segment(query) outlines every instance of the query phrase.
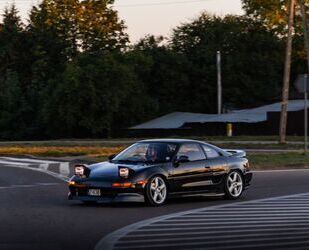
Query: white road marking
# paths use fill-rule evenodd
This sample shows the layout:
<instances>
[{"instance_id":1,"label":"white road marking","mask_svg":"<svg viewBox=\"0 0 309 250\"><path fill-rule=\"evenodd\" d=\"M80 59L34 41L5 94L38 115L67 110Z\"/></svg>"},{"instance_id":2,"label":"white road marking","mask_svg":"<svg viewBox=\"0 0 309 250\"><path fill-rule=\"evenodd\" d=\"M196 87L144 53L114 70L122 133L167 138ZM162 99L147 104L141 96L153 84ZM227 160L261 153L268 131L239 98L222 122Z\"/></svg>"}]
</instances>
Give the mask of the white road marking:
<instances>
[{"instance_id":1,"label":"white road marking","mask_svg":"<svg viewBox=\"0 0 309 250\"><path fill-rule=\"evenodd\" d=\"M6 161L0 160L0 164L9 165L13 165L14 166L18 164L18 165L23 166L29 166L33 164L25 163L21 163L23 162L18 163L9 161Z\"/></svg>"},{"instance_id":2,"label":"white road marking","mask_svg":"<svg viewBox=\"0 0 309 250\"><path fill-rule=\"evenodd\" d=\"M285 249L289 248L294 249L309 249L308 228L309 230L309 193L299 194L252 201L234 203L192 210L159 217L130 225L114 232L103 238L97 245L94 250L147 249L167 249L171 248L176 249L270 249L283 247Z\"/></svg>"},{"instance_id":3,"label":"white road marking","mask_svg":"<svg viewBox=\"0 0 309 250\"><path fill-rule=\"evenodd\" d=\"M63 181L67 182L69 179L68 177L64 176L63 176L60 174L58 174L54 172L48 171L50 170L45 170L38 168L27 166L20 165L8 164L4 164L5 166L10 167L25 169L39 172L47 174L56 178ZM0 163L1 165L1 161Z\"/></svg>"},{"instance_id":4,"label":"white road marking","mask_svg":"<svg viewBox=\"0 0 309 250\"><path fill-rule=\"evenodd\" d=\"M49 166L49 164L41 164L40 163L39 168L43 170L47 170Z\"/></svg>"},{"instance_id":5,"label":"white road marking","mask_svg":"<svg viewBox=\"0 0 309 250\"><path fill-rule=\"evenodd\" d=\"M69 162L52 161L46 160L22 158L2 157L0 157L0 164L3 165L10 167L13 167L27 169L40 172L45 173L62 180L67 181L70 174L70 169ZM50 171L49 168L52 164L58 164L59 168L59 173L54 171Z\"/></svg>"},{"instance_id":6,"label":"white road marking","mask_svg":"<svg viewBox=\"0 0 309 250\"><path fill-rule=\"evenodd\" d=\"M42 163L46 164L61 163L58 161L43 160L39 159L25 158L19 158L5 157L1 157L1 159L4 159L9 161L20 162L24 162L35 163L39 164Z\"/></svg>"},{"instance_id":7,"label":"white road marking","mask_svg":"<svg viewBox=\"0 0 309 250\"><path fill-rule=\"evenodd\" d=\"M62 162L64 163L60 163L59 169L60 173L61 174L65 176L68 176L70 173L69 162Z\"/></svg>"},{"instance_id":8,"label":"white road marking","mask_svg":"<svg viewBox=\"0 0 309 250\"><path fill-rule=\"evenodd\" d=\"M37 183L35 184L24 184L16 185L4 186L0 186L0 190L7 189L25 188L39 187L42 186L52 186L59 185L59 183Z\"/></svg>"},{"instance_id":9,"label":"white road marking","mask_svg":"<svg viewBox=\"0 0 309 250\"><path fill-rule=\"evenodd\" d=\"M36 185L43 186L48 186L59 185L59 183L36 183Z\"/></svg>"}]
</instances>

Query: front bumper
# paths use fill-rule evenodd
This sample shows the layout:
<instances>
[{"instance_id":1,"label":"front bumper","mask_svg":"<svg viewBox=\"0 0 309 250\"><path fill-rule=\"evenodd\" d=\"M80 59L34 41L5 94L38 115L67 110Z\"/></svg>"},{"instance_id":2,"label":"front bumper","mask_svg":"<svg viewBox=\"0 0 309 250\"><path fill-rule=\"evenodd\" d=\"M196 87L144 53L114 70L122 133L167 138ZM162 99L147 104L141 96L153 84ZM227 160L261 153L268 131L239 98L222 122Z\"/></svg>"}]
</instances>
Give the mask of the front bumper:
<instances>
[{"instance_id":1,"label":"front bumper","mask_svg":"<svg viewBox=\"0 0 309 250\"><path fill-rule=\"evenodd\" d=\"M121 193L111 196L103 196L105 195L97 196L92 196L86 195L84 196L74 195L70 192L68 195L68 199L70 200L89 201L93 201L105 203L120 202L144 202L145 200L143 195L136 193Z\"/></svg>"},{"instance_id":2,"label":"front bumper","mask_svg":"<svg viewBox=\"0 0 309 250\"><path fill-rule=\"evenodd\" d=\"M107 203L112 202L144 202L144 190L142 187L134 188L111 188L92 186L77 186L71 185L69 186L69 190L68 199L71 200L90 201L105 202ZM88 189L100 189L101 195L99 196L92 196L88 194Z\"/></svg>"}]
</instances>

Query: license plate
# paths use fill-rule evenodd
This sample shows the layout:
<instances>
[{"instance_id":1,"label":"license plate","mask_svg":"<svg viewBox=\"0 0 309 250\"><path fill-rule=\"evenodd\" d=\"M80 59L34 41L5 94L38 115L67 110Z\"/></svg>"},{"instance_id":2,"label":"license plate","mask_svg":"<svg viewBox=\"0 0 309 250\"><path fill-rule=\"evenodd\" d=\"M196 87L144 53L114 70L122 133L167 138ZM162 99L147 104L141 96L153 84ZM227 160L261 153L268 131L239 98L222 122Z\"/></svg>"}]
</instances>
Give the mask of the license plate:
<instances>
[{"instance_id":1,"label":"license plate","mask_svg":"<svg viewBox=\"0 0 309 250\"><path fill-rule=\"evenodd\" d=\"M88 191L88 195L91 196L100 196L101 194L101 190L99 189L89 189Z\"/></svg>"}]
</instances>

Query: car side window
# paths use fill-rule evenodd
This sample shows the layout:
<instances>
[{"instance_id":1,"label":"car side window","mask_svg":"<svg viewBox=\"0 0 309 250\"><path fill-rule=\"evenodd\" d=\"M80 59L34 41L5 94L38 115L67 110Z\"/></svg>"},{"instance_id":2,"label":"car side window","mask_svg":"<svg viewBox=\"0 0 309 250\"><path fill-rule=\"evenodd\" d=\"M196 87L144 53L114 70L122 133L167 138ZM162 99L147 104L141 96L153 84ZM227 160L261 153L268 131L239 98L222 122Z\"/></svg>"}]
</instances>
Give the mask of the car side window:
<instances>
[{"instance_id":1,"label":"car side window","mask_svg":"<svg viewBox=\"0 0 309 250\"><path fill-rule=\"evenodd\" d=\"M205 145L202 145L203 148L206 154L207 158L208 159L212 159L216 158L220 156L218 152L215 150Z\"/></svg>"},{"instance_id":2,"label":"car side window","mask_svg":"<svg viewBox=\"0 0 309 250\"><path fill-rule=\"evenodd\" d=\"M179 150L177 154L177 158L179 158L181 156L187 156L189 160L189 161L193 161L204 160L206 159L205 155L202 151L201 147L197 144L183 144L179 149Z\"/></svg>"}]
</instances>

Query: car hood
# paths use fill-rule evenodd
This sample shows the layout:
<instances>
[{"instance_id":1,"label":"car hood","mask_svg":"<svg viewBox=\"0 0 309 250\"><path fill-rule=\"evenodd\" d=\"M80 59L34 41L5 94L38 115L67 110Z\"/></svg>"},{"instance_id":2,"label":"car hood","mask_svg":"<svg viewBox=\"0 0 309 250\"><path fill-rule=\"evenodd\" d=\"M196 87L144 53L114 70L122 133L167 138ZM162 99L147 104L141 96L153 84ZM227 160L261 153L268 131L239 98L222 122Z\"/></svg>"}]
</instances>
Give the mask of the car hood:
<instances>
[{"instance_id":1,"label":"car hood","mask_svg":"<svg viewBox=\"0 0 309 250\"><path fill-rule=\"evenodd\" d=\"M90 179L95 178L102 178L111 180L119 178L119 167L126 167L136 172L149 167L154 166L152 165L147 165L141 164L137 165L119 164L108 162L104 162L96 164L89 166L89 167L91 171L89 177Z\"/></svg>"}]
</instances>

